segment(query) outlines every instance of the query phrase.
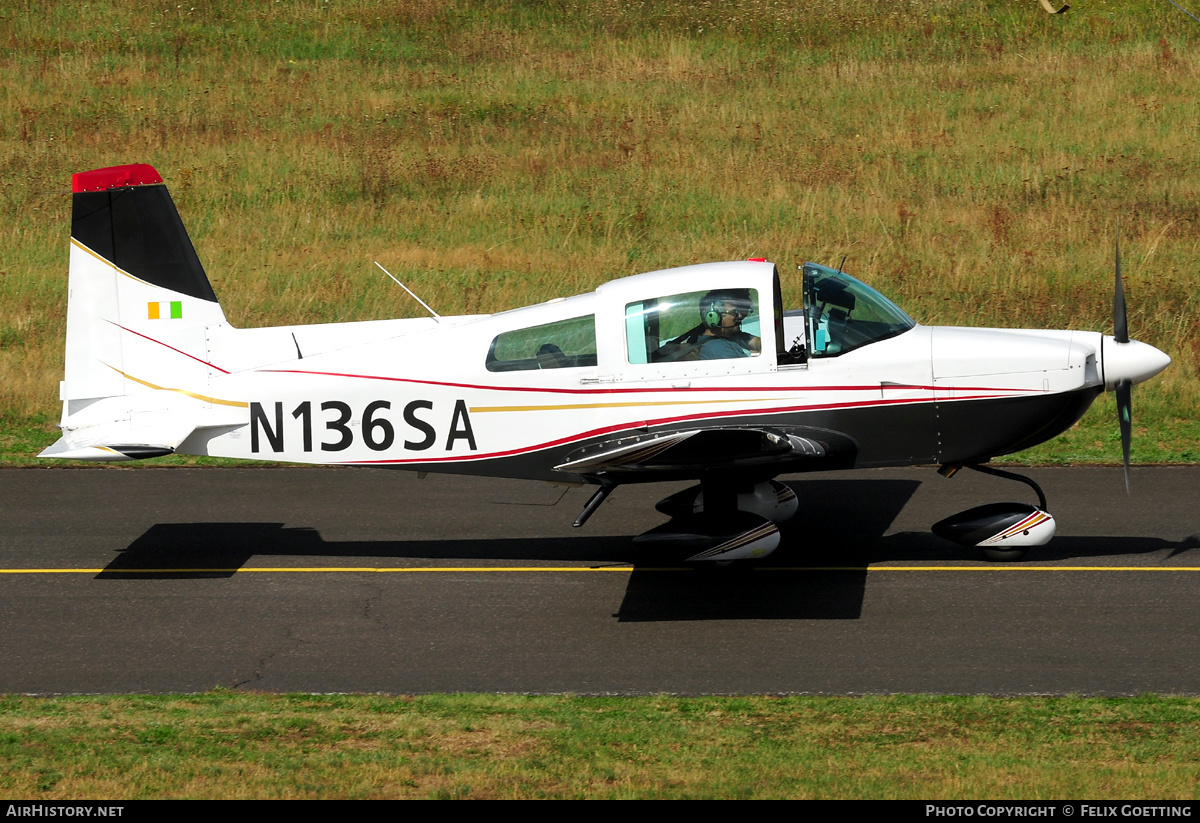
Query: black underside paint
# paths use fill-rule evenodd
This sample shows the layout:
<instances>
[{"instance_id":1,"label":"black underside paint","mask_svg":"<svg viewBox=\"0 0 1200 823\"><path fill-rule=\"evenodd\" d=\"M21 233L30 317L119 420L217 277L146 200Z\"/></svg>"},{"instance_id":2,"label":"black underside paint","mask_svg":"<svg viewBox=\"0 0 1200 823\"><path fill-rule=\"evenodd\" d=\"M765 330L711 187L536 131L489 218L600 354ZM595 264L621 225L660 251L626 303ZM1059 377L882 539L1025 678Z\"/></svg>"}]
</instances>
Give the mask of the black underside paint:
<instances>
[{"instance_id":1,"label":"black underside paint","mask_svg":"<svg viewBox=\"0 0 1200 823\"><path fill-rule=\"evenodd\" d=\"M213 302L217 300L166 187L162 185L148 185L92 192L78 192L73 195L72 238L126 272L149 283L193 297Z\"/></svg>"},{"instance_id":2,"label":"black underside paint","mask_svg":"<svg viewBox=\"0 0 1200 823\"><path fill-rule=\"evenodd\" d=\"M704 421L705 428L724 424L742 431L756 427L781 430L819 442L827 450L824 457L784 456L746 450L739 454L719 448L688 452L689 466L666 459L673 450L664 451L657 467L610 469L602 475L576 476L554 471L552 467L578 457L586 449L639 435L646 437L697 428L697 423L682 422L650 430L636 429L511 457L465 462L410 464L393 467L424 471L563 481L573 479L596 484L602 479L619 484L695 479L740 485L767 480L778 475L825 470L982 461L1036 445L1062 433L1081 417L1101 390L1092 387L1074 392L1014 398L819 410L784 414L732 417L726 421Z\"/></svg>"},{"instance_id":3,"label":"black underside paint","mask_svg":"<svg viewBox=\"0 0 1200 823\"><path fill-rule=\"evenodd\" d=\"M1067 393L1043 394L1028 397L937 404L937 422L941 442L938 463L977 462L1029 448L1059 435L1079 420L1102 390L1099 386Z\"/></svg>"}]
</instances>

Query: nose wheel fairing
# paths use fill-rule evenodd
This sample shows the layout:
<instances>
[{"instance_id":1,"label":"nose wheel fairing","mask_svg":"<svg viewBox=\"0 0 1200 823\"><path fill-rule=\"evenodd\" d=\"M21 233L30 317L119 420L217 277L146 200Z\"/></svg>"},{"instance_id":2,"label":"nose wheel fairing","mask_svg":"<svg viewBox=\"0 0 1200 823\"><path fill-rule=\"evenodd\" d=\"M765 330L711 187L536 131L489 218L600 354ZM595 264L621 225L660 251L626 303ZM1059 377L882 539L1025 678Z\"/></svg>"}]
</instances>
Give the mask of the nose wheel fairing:
<instances>
[{"instance_id":1,"label":"nose wheel fairing","mask_svg":"<svg viewBox=\"0 0 1200 823\"><path fill-rule=\"evenodd\" d=\"M1038 498L1038 505L1012 502L985 504L953 515L934 524L931 529L935 535L969 548L976 547L981 549L986 559L994 561L1014 561L1022 559L1029 547L1046 545L1056 534L1056 521L1049 512L1046 496L1038 484L1026 476L980 464L949 464L941 467L938 473L951 478L963 467L986 474L1023 483L1033 489Z\"/></svg>"},{"instance_id":2,"label":"nose wheel fairing","mask_svg":"<svg viewBox=\"0 0 1200 823\"><path fill-rule=\"evenodd\" d=\"M1010 502L1003 502L978 506L939 521L930 528L934 534L968 548L975 547L982 549L985 557L991 560L1008 561L1021 559L1029 547L1046 545L1056 533L1056 523L1052 515L1043 508L1029 504Z\"/></svg>"}]
</instances>

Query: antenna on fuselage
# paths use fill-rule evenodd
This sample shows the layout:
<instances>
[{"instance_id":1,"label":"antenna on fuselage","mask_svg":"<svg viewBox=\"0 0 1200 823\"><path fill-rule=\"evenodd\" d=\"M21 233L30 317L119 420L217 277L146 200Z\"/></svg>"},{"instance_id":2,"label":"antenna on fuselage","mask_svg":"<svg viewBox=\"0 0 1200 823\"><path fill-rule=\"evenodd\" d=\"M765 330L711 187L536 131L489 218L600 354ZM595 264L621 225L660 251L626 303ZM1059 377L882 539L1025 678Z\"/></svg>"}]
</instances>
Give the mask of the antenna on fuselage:
<instances>
[{"instance_id":1,"label":"antenna on fuselage","mask_svg":"<svg viewBox=\"0 0 1200 823\"><path fill-rule=\"evenodd\" d=\"M376 260L375 265L381 269L385 274L404 290L423 307L426 309L435 321L440 323L440 316L427 304L412 291L393 275Z\"/></svg>"}]
</instances>

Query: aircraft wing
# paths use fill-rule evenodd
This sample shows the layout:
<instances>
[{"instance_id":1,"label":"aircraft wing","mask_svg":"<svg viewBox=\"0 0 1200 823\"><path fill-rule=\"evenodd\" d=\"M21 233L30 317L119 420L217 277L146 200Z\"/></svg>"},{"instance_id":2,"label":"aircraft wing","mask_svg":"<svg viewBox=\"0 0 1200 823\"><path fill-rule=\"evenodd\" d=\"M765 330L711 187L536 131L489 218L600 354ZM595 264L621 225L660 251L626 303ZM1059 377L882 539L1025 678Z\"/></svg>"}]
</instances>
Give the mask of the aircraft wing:
<instances>
[{"instance_id":1,"label":"aircraft wing","mask_svg":"<svg viewBox=\"0 0 1200 823\"><path fill-rule=\"evenodd\" d=\"M857 447L851 439L840 433L807 427L771 426L724 426L628 436L586 447L570 455L567 461L554 468L559 471L584 476L607 476L617 480L652 479L648 476L637 478L632 475L654 475L654 480L697 476L710 471L734 472L743 471L769 475L831 467L832 463L852 462Z\"/></svg>"}]
</instances>

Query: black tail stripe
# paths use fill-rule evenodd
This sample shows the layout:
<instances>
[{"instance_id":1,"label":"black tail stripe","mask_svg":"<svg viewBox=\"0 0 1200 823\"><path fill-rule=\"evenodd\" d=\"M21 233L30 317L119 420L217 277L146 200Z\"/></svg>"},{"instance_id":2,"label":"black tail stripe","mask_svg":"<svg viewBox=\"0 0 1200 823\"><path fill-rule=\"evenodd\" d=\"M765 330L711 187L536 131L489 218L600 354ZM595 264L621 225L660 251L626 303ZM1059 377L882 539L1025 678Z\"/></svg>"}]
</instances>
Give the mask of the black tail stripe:
<instances>
[{"instance_id":1,"label":"black tail stripe","mask_svg":"<svg viewBox=\"0 0 1200 823\"><path fill-rule=\"evenodd\" d=\"M73 194L72 237L121 269L148 283L206 301L218 302L166 187L162 185L148 185L97 191L77 192Z\"/></svg>"}]
</instances>

